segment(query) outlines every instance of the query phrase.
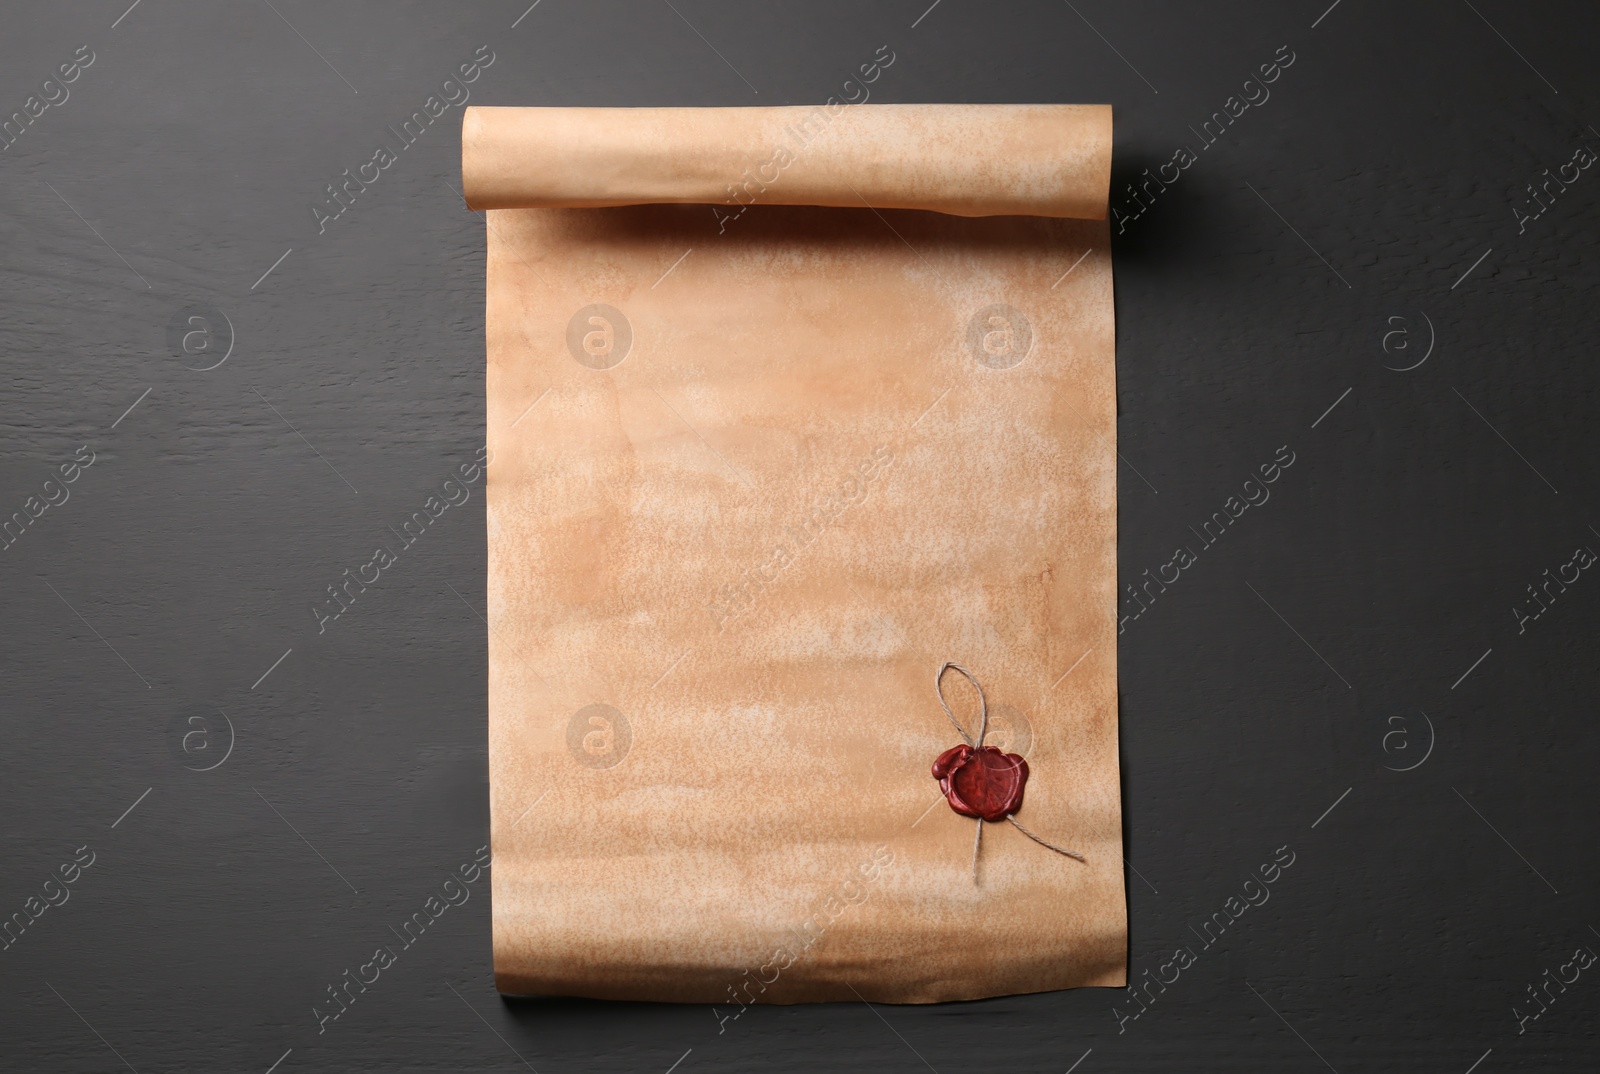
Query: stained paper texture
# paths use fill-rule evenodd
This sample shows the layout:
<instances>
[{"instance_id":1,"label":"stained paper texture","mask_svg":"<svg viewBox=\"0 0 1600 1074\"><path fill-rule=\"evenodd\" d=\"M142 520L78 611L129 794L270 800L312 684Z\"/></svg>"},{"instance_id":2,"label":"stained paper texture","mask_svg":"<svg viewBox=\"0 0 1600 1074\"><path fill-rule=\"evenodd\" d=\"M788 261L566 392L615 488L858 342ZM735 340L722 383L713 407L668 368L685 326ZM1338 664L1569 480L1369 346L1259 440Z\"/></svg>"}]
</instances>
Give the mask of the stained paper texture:
<instances>
[{"instance_id":1,"label":"stained paper texture","mask_svg":"<svg viewBox=\"0 0 1600 1074\"><path fill-rule=\"evenodd\" d=\"M806 109L468 109L464 129L464 193L487 216L488 618L495 975L502 992L711 1003L729 1017L750 1003L843 1000L930 1002L1125 982L1126 928L1117 749L1114 321L1106 206L1112 123L1106 106L863 106ZM975 820L952 812L929 768L958 738L934 695L933 672L947 659L970 668L988 695L991 745L1025 756L1031 773L1017 821L1088 859L1084 864L1040 847L1007 822L985 823L974 881ZM953 674L944 680L955 714L976 733L978 694Z\"/></svg>"}]
</instances>

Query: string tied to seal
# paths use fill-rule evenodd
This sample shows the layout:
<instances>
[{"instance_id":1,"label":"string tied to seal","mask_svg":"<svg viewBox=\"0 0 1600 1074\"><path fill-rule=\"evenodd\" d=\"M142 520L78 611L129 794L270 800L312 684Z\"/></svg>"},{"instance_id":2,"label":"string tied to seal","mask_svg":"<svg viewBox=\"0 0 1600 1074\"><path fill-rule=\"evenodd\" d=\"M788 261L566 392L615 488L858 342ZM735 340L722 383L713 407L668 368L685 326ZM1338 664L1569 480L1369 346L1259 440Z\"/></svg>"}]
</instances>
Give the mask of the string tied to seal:
<instances>
[{"instance_id":1,"label":"string tied to seal","mask_svg":"<svg viewBox=\"0 0 1600 1074\"><path fill-rule=\"evenodd\" d=\"M960 664L946 660L935 675L935 692L948 719L963 739L963 743L943 752L933 763L932 772L953 811L976 819L972 864L974 884L978 881L977 864L984 822L1008 821L1032 841L1062 855L1086 863L1084 855L1041 838L1016 819L1015 814L1021 807L1029 770L1024 758L984 744L988 728L987 699L975 676ZM942 691L943 675L950 670L958 671L974 686L980 701L980 720L977 737L973 738L956 718Z\"/></svg>"}]
</instances>

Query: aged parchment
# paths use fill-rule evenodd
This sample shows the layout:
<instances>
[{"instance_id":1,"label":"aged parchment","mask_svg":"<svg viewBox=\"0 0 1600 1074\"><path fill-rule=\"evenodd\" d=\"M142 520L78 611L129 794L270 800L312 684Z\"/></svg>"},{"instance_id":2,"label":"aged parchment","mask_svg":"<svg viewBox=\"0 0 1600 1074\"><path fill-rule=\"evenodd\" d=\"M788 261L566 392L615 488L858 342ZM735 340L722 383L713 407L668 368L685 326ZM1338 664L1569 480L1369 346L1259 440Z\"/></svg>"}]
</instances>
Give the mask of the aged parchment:
<instances>
[{"instance_id":1,"label":"aged parchment","mask_svg":"<svg viewBox=\"0 0 1600 1074\"><path fill-rule=\"evenodd\" d=\"M468 109L464 129L464 193L486 215L490 713L495 973L502 992L725 1004L846 1000L926 1002L1125 982L1126 933L1117 746L1114 322L1106 206L1112 123L1106 106L860 106L828 109ZM1007 823L984 824L978 883L971 873L975 821L951 812L928 769L958 739L933 694L933 672L944 659L972 668L990 698L990 743L1024 755L1032 772L1018 821L1087 857L1086 865L1043 849ZM976 726L976 693L946 679L956 714Z\"/></svg>"}]
</instances>

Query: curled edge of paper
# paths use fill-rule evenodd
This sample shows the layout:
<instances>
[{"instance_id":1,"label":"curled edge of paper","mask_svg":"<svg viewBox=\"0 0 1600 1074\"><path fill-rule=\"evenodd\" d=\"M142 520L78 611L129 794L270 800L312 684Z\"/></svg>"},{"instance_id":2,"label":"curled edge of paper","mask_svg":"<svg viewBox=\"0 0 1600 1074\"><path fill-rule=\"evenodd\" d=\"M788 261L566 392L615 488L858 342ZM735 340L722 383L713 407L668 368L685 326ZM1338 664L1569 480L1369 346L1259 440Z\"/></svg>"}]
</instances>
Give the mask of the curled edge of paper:
<instances>
[{"instance_id":1,"label":"curled edge of paper","mask_svg":"<svg viewBox=\"0 0 1600 1074\"><path fill-rule=\"evenodd\" d=\"M728 108L469 107L464 114L462 138L463 190L469 209L600 207L657 203L728 205L768 204L927 210L958 216L1028 215L1099 220L1106 218L1112 147L1112 111L1110 105L1050 105L838 104L811 106Z\"/></svg>"}]
</instances>

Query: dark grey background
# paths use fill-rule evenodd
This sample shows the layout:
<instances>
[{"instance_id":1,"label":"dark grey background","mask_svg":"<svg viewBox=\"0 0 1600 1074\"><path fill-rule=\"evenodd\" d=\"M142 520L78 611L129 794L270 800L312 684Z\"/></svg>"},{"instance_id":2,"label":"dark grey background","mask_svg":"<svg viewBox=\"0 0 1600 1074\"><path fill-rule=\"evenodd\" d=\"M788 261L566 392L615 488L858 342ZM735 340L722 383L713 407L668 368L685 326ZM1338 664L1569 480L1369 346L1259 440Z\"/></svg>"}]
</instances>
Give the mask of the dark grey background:
<instances>
[{"instance_id":1,"label":"dark grey background","mask_svg":"<svg viewBox=\"0 0 1600 1074\"><path fill-rule=\"evenodd\" d=\"M16 110L82 44L96 59L0 158L1 517L10 517L81 444L96 461L1 557L0 915L12 915L80 845L97 856L76 885L0 956L0 1067L18 1071L421 1070L655 1071L832 1070L1231 1071L1593 1070L1600 969L1587 971L1539 1016L1526 988L1600 941L1593 898L1598 582L1585 574L1521 632L1512 607L1596 534L1594 304L1599 170L1588 170L1521 233L1514 211L1536 174L1596 145L1595 15L1584 5L1438 2L1025 3L601 3L353 4L99 0L68 5L7 4L0 16L0 115ZM487 840L483 499L453 509L323 636L308 610L483 443L483 219L461 207L455 107L321 235L308 207L484 44L496 59L470 87L472 104L774 104L822 101L884 44L897 56L872 101L1112 102L1117 109L1115 206L1138 171L1166 160L1284 44L1296 58L1255 106L1115 240L1121 417L1121 574L1130 583L1163 562L1283 444L1297 461L1120 639L1131 972L1142 981L1188 942L1200 958L1137 1019L1125 994L1095 989L926 1008L837 1005L752 1009L721 1034L711 1008L575 1002L503 1003L491 986L487 882L443 918L321 1035L311 1009ZM1192 933L1283 845L1296 857L1270 896L1203 952ZM169 347L167 323L199 306L222 312L235 340L220 368Z\"/></svg>"}]
</instances>

